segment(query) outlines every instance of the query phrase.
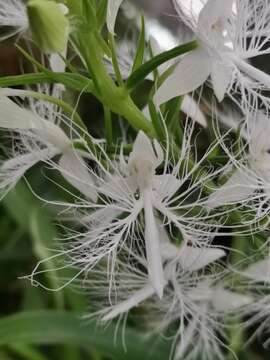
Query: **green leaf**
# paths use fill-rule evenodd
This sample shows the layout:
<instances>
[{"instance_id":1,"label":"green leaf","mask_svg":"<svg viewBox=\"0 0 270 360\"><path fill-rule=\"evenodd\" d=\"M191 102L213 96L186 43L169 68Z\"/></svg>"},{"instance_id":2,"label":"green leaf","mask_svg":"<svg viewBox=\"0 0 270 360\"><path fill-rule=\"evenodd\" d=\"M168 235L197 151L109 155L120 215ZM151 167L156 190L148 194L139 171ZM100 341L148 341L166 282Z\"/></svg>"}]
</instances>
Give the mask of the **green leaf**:
<instances>
[{"instance_id":1,"label":"green leaf","mask_svg":"<svg viewBox=\"0 0 270 360\"><path fill-rule=\"evenodd\" d=\"M180 110L183 99L183 97L177 97L167 102L164 113L165 113L165 117L167 126L171 134L173 134L173 137L177 146L181 147L183 138L183 130L181 126Z\"/></svg>"},{"instance_id":2,"label":"green leaf","mask_svg":"<svg viewBox=\"0 0 270 360\"><path fill-rule=\"evenodd\" d=\"M78 74L68 73L55 73L47 71L44 73L34 73L14 76L10 76L0 77L0 87L5 87L18 86L40 84L49 84L60 83L64 85L73 90L81 92L82 91L89 93L91 93L94 91L93 84L92 80L88 79L88 78Z\"/></svg>"},{"instance_id":3,"label":"green leaf","mask_svg":"<svg viewBox=\"0 0 270 360\"><path fill-rule=\"evenodd\" d=\"M55 248L56 244L54 242L57 235L55 228L52 223L51 213L43 206L41 207L40 201L36 199L27 187L23 182L19 182L13 190L9 192L3 200L3 204L11 216L23 231L31 236L33 249L38 260L48 259L51 254L47 249ZM50 270L44 273L48 286L52 288L57 288L60 284L60 278L72 278L75 274L72 269L67 269L59 271L52 270L56 267L52 260L43 262L43 270ZM76 293L67 287L63 290L66 297L66 301L73 309L80 310L84 310L87 306L87 298L82 293ZM54 301L55 305L59 308L63 307L64 300L62 291L54 291L50 293ZM7 253L5 253L3 257L7 258ZM22 256L23 254L19 253L18 255ZM33 296L31 300L35 301ZM42 304L40 300L38 304Z\"/></svg>"},{"instance_id":4,"label":"green leaf","mask_svg":"<svg viewBox=\"0 0 270 360\"><path fill-rule=\"evenodd\" d=\"M87 22L87 26L88 24L90 25L89 29L91 32L91 29L96 29L97 25L97 16L95 7L92 0L84 0L82 4L83 8L83 14Z\"/></svg>"},{"instance_id":5,"label":"green leaf","mask_svg":"<svg viewBox=\"0 0 270 360\"><path fill-rule=\"evenodd\" d=\"M160 115L156 110L155 106L152 100L150 100L148 105L151 118L154 127L158 137L160 141L163 141L165 138L164 126L162 123L162 119Z\"/></svg>"},{"instance_id":6,"label":"green leaf","mask_svg":"<svg viewBox=\"0 0 270 360\"><path fill-rule=\"evenodd\" d=\"M126 83L127 90L131 90L141 83L150 73L156 69L161 65L170 60L184 54L197 48L197 41L193 41L182 45L178 46L170 50L156 56L139 67L136 71L131 74Z\"/></svg>"},{"instance_id":7,"label":"green leaf","mask_svg":"<svg viewBox=\"0 0 270 360\"><path fill-rule=\"evenodd\" d=\"M48 360L42 353L31 347L25 345L17 344L13 344L11 347L12 351L16 353L21 357L28 360Z\"/></svg>"},{"instance_id":8,"label":"green leaf","mask_svg":"<svg viewBox=\"0 0 270 360\"><path fill-rule=\"evenodd\" d=\"M98 28L101 30L105 24L106 23L107 7L107 0L100 0L100 2L98 6L97 13L97 18Z\"/></svg>"},{"instance_id":9,"label":"green leaf","mask_svg":"<svg viewBox=\"0 0 270 360\"><path fill-rule=\"evenodd\" d=\"M27 187L23 182L19 182L13 190L9 192L3 200L3 204L13 218L21 228L23 231L28 232L30 224L30 215L33 209L41 205L32 195Z\"/></svg>"},{"instance_id":10,"label":"green leaf","mask_svg":"<svg viewBox=\"0 0 270 360\"><path fill-rule=\"evenodd\" d=\"M149 360L168 360L171 345L160 338L147 336L130 328L126 328L125 333L125 348L123 345L121 330L115 341L115 333L116 329L114 325L108 326L104 328L97 327L96 323L87 321L81 318L81 314L77 313L53 311L35 311L20 313L0 319L0 345L24 344L41 345L68 344L90 349L96 349L102 354L111 358L119 360L136 360L140 359Z\"/></svg>"},{"instance_id":11,"label":"green leaf","mask_svg":"<svg viewBox=\"0 0 270 360\"><path fill-rule=\"evenodd\" d=\"M95 31L95 36L98 44L101 50L106 56L111 57L112 53L111 55L111 50L107 43L102 36L98 31Z\"/></svg>"},{"instance_id":12,"label":"green leaf","mask_svg":"<svg viewBox=\"0 0 270 360\"><path fill-rule=\"evenodd\" d=\"M55 289L60 287L59 279L55 270L55 264L49 258L51 255L47 249L53 247L53 243L57 236L57 234L52 222L51 216L44 206L40 207L40 201L35 198L27 187L23 182L19 182L13 190L5 197L4 202L5 206L18 224L25 232L29 233L32 239L34 252L38 260L43 261L43 270L45 270L44 274L46 277L47 283L50 288ZM64 308L64 302L63 293L60 291L53 291L53 295L55 303L58 308Z\"/></svg>"},{"instance_id":13,"label":"green leaf","mask_svg":"<svg viewBox=\"0 0 270 360\"><path fill-rule=\"evenodd\" d=\"M6 354L6 353L1 351L0 354L0 359L3 360L13 360L15 359L11 359L10 355Z\"/></svg>"},{"instance_id":14,"label":"green leaf","mask_svg":"<svg viewBox=\"0 0 270 360\"><path fill-rule=\"evenodd\" d=\"M141 29L140 36L139 36L137 49L133 65L132 72L136 71L143 63L145 50L145 23L144 18L145 17L141 16Z\"/></svg>"},{"instance_id":15,"label":"green leaf","mask_svg":"<svg viewBox=\"0 0 270 360\"><path fill-rule=\"evenodd\" d=\"M19 51L32 65L36 67L39 71L50 72L50 70L47 70L47 68L37 60L27 51L21 47L17 44L15 44L15 46Z\"/></svg>"},{"instance_id":16,"label":"green leaf","mask_svg":"<svg viewBox=\"0 0 270 360\"><path fill-rule=\"evenodd\" d=\"M30 217L29 232L30 232L32 239L34 251L36 255L37 259L44 262L42 268L46 277L49 288L54 289L58 289L61 285L58 276L59 275L55 269L56 265L53 260L50 259L51 253L47 249L53 247L53 243L57 237L56 230L52 224L52 220L50 215L44 208L40 207L38 208L36 207L29 213ZM56 307L60 309L64 308L64 299L63 292L59 290L52 292Z\"/></svg>"}]
</instances>

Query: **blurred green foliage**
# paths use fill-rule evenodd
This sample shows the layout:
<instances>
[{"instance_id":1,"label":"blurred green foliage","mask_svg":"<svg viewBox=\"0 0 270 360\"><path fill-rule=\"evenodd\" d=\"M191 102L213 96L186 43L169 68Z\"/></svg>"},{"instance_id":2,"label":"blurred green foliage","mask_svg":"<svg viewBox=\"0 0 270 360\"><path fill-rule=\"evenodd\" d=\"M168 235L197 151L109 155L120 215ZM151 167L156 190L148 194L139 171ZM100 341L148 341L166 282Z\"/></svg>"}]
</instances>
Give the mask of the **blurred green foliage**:
<instances>
[{"instance_id":1,"label":"blurred green foliage","mask_svg":"<svg viewBox=\"0 0 270 360\"><path fill-rule=\"evenodd\" d=\"M28 275L36 264L51 255L50 249L55 247L54 241L57 236L57 230L53 222L53 218L48 208L40 203L33 195L25 183L21 182L6 196L0 211L0 243L1 247L0 258L0 297L1 307L0 332L0 360L12 359L48 360L59 359L76 360L91 359L95 360L108 359L166 359L169 353L169 343L160 343L131 329L126 329L124 340L121 338L121 330L115 338L115 326L98 327L94 321L85 320L81 317L88 312L88 303L86 295L71 290L67 287L56 292L46 291L40 287L32 286L30 281L20 278L24 275ZM59 279L59 272L50 271L41 275L42 281L48 287L57 288ZM47 261L44 265L47 271L53 269L54 264ZM35 169L37 176L40 169Z\"/></svg>"}]
</instances>

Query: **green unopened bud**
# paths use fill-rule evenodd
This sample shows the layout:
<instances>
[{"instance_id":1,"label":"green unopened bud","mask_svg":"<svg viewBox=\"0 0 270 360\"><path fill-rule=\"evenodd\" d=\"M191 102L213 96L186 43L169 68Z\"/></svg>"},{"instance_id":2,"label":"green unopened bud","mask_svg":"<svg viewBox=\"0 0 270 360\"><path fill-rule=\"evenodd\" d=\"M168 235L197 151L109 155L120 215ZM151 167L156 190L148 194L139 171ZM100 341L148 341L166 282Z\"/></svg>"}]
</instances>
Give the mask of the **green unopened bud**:
<instances>
[{"instance_id":1,"label":"green unopened bud","mask_svg":"<svg viewBox=\"0 0 270 360\"><path fill-rule=\"evenodd\" d=\"M52 0L29 0L27 4L28 17L33 38L37 43L41 49L45 53L49 53L62 52L65 50L67 42L69 27L69 22L67 18L68 8L63 4L59 4Z\"/></svg>"}]
</instances>

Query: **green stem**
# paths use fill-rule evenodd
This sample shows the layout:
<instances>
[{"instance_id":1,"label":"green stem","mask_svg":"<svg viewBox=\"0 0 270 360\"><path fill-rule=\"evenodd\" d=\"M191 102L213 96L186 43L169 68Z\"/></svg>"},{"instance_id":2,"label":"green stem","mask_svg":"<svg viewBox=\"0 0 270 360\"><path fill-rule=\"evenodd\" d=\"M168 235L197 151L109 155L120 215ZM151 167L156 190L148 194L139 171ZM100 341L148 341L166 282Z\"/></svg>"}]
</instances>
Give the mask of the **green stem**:
<instances>
[{"instance_id":1,"label":"green stem","mask_svg":"<svg viewBox=\"0 0 270 360\"><path fill-rule=\"evenodd\" d=\"M113 112L122 116L137 130L142 130L151 137L156 137L155 131L151 123L133 102L125 88L117 86L113 80L107 72L106 68L102 61L103 57L103 53L97 41L94 33L91 33L86 36L80 36L79 43L79 47L84 59L85 59L88 69L93 78L94 83L97 89L96 96L99 100ZM91 50L95 49L95 51Z\"/></svg>"}]
</instances>

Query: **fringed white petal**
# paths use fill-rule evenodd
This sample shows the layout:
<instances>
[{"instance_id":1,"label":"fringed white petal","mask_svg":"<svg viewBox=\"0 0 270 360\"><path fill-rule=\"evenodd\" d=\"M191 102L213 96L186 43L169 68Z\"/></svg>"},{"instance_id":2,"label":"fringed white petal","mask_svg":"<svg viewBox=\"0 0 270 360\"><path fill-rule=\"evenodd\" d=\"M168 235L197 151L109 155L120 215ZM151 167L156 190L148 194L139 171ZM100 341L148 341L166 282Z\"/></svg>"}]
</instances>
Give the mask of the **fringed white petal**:
<instances>
[{"instance_id":1,"label":"fringed white petal","mask_svg":"<svg viewBox=\"0 0 270 360\"><path fill-rule=\"evenodd\" d=\"M217 311L224 312L228 312L235 311L243 307L252 303L253 299L251 297L241 294L230 291L222 288L219 288L214 290L211 296L211 300L214 307Z\"/></svg>"},{"instance_id":2,"label":"fringed white petal","mask_svg":"<svg viewBox=\"0 0 270 360\"><path fill-rule=\"evenodd\" d=\"M174 360L181 360L185 358L185 355L195 336L199 326L200 325L199 320L195 319L192 319L184 330L184 331L176 348L174 356Z\"/></svg>"},{"instance_id":3,"label":"fringed white petal","mask_svg":"<svg viewBox=\"0 0 270 360\"><path fill-rule=\"evenodd\" d=\"M124 0L108 0L107 11L107 26L110 33L114 34L115 23L119 9L123 1Z\"/></svg>"},{"instance_id":4,"label":"fringed white petal","mask_svg":"<svg viewBox=\"0 0 270 360\"><path fill-rule=\"evenodd\" d=\"M154 98L155 102L159 105L175 97L185 95L195 90L199 87L206 81L209 76L211 72L211 59L207 51L200 47L184 56L173 72L164 82L158 90Z\"/></svg>"},{"instance_id":5,"label":"fringed white petal","mask_svg":"<svg viewBox=\"0 0 270 360\"><path fill-rule=\"evenodd\" d=\"M112 175L111 175L106 178L106 182L102 182L99 186L98 191L99 193L117 201L123 197L123 195L128 196L135 193L137 189L137 184L134 180L132 176L125 178L121 177L116 174Z\"/></svg>"},{"instance_id":6,"label":"fringed white petal","mask_svg":"<svg viewBox=\"0 0 270 360\"><path fill-rule=\"evenodd\" d=\"M170 174L166 174L162 175L158 175L154 176L153 181L153 190L163 199L167 198L168 199L173 195L175 194L182 184L182 182L174 176Z\"/></svg>"},{"instance_id":7,"label":"fringed white petal","mask_svg":"<svg viewBox=\"0 0 270 360\"><path fill-rule=\"evenodd\" d=\"M1 33L0 38L1 41L18 34L25 32L29 26L26 8L24 1L20 0L2 0L0 3L0 26L9 28L7 32L6 31Z\"/></svg>"},{"instance_id":8,"label":"fringed white petal","mask_svg":"<svg viewBox=\"0 0 270 360\"><path fill-rule=\"evenodd\" d=\"M251 179L250 174L246 173L242 170L236 170L235 172L223 186L213 192L209 197L205 205L211 208L215 208L219 206L231 204L236 203L243 200L247 200L254 192L256 189L257 182L252 177Z\"/></svg>"},{"instance_id":9,"label":"fringed white petal","mask_svg":"<svg viewBox=\"0 0 270 360\"><path fill-rule=\"evenodd\" d=\"M6 195L16 184L24 175L30 168L40 161L45 161L55 156L60 152L55 148L47 148L43 150L34 149L35 151L20 155L15 156L15 157L10 159L3 162L0 168L0 198Z\"/></svg>"},{"instance_id":10,"label":"fringed white petal","mask_svg":"<svg viewBox=\"0 0 270 360\"><path fill-rule=\"evenodd\" d=\"M99 225L109 224L115 219L119 216L121 215L122 211L119 210L114 207L108 207L110 206L103 208L97 210L92 213L82 216L81 221L83 223L89 226L90 225L91 226L92 224Z\"/></svg>"},{"instance_id":11,"label":"fringed white petal","mask_svg":"<svg viewBox=\"0 0 270 360\"><path fill-rule=\"evenodd\" d=\"M78 152L77 153L74 149L70 149L64 152L59 161L60 172L68 182L72 185L88 198L95 202L96 202L98 196L94 186L94 181L92 177L87 169L87 165L85 164L83 159Z\"/></svg>"},{"instance_id":12,"label":"fringed white petal","mask_svg":"<svg viewBox=\"0 0 270 360\"><path fill-rule=\"evenodd\" d=\"M40 125L38 129L35 129L35 131L42 140L49 143L58 148L63 152L64 152L70 148L72 144L72 142L61 128L55 124L51 122L41 119Z\"/></svg>"},{"instance_id":13,"label":"fringed white petal","mask_svg":"<svg viewBox=\"0 0 270 360\"><path fill-rule=\"evenodd\" d=\"M226 253L224 250L216 248L197 248L189 246L182 246L178 251L178 256L179 262L184 269L190 271L195 271L199 270L216 261L220 259L226 255Z\"/></svg>"},{"instance_id":14,"label":"fringed white petal","mask_svg":"<svg viewBox=\"0 0 270 360\"><path fill-rule=\"evenodd\" d=\"M71 145L71 141L60 127L49 121L43 119L37 114L27 109L21 107L7 97L10 96L31 97L31 92L22 90L17 90L5 88L0 89L0 127L7 129L16 130L33 130L40 138L46 142L48 142L62 150L64 150Z\"/></svg>"},{"instance_id":15,"label":"fringed white petal","mask_svg":"<svg viewBox=\"0 0 270 360\"><path fill-rule=\"evenodd\" d=\"M107 321L111 320L120 315L129 311L133 308L136 307L142 302L154 295L155 291L151 285L146 285L145 287L138 291L133 294L128 300L124 301L113 307L111 311L102 318L102 321Z\"/></svg>"},{"instance_id":16,"label":"fringed white petal","mask_svg":"<svg viewBox=\"0 0 270 360\"><path fill-rule=\"evenodd\" d=\"M259 261L254 264L253 264L248 267L243 271L243 275L250 278L255 281L262 282L266 282L270 283L270 259L269 257L265 259L260 261Z\"/></svg>"},{"instance_id":17,"label":"fringed white petal","mask_svg":"<svg viewBox=\"0 0 270 360\"><path fill-rule=\"evenodd\" d=\"M30 111L22 108L16 104L11 100L5 96L1 96L2 94L2 89L0 92L0 127L8 129L35 129L40 127L41 118ZM12 93L12 95L16 95Z\"/></svg>"}]
</instances>

